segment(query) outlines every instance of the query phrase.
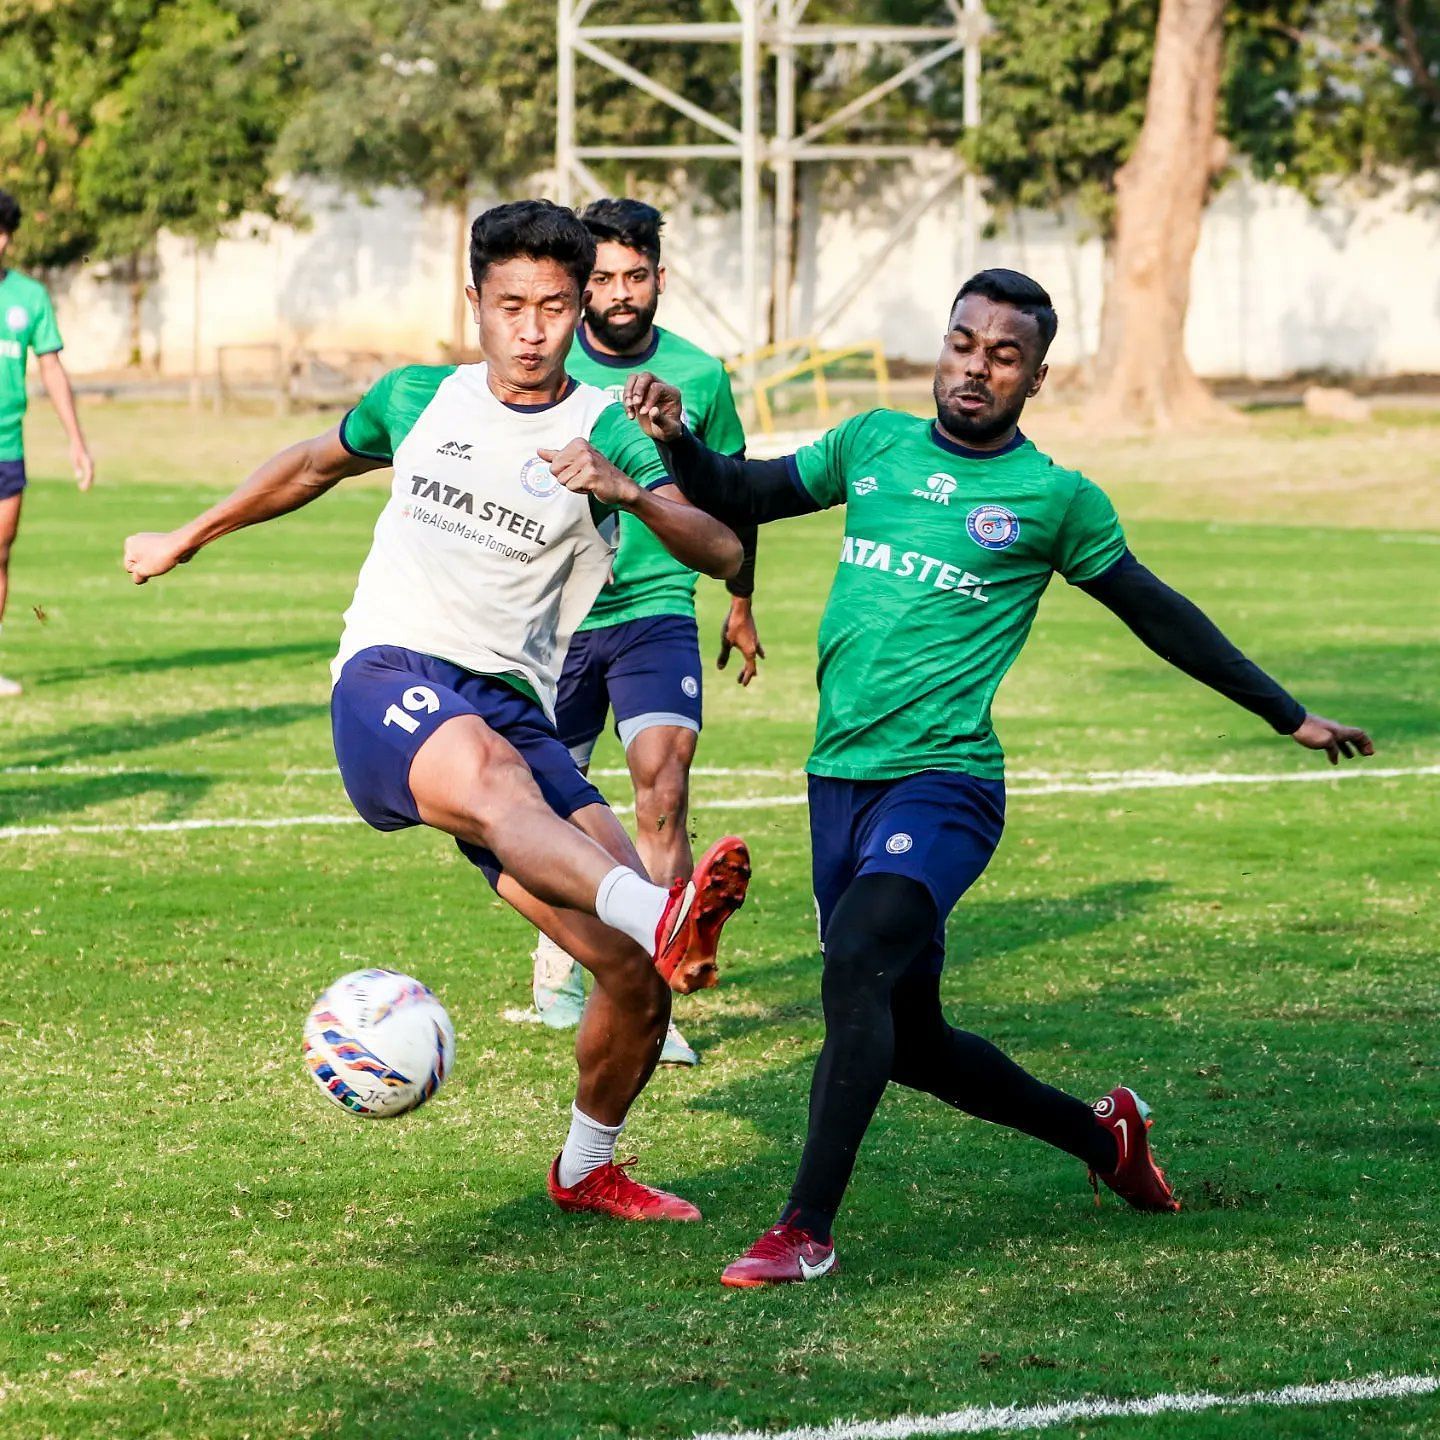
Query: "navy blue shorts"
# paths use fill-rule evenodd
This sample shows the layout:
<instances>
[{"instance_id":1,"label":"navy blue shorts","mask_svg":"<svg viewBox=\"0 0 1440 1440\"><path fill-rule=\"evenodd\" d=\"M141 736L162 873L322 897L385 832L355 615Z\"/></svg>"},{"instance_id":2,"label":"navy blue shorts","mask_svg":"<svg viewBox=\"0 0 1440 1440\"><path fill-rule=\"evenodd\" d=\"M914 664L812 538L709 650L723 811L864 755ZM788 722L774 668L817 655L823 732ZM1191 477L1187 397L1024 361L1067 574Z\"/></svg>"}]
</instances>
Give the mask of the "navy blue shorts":
<instances>
[{"instance_id":1,"label":"navy blue shorts","mask_svg":"<svg viewBox=\"0 0 1440 1440\"><path fill-rule=\"evenodd\" d=\"M935 902L938 917L932 943L914 968L937 975L944 966L946 919L957 902L984 871L1002 836L1006 795L1002 781L986 780L955 772L929 771L889 781L855 781L809 776L809 812L811 829L813 882L822 948L830 917L847 887L862 874L883 873L907 876L926 886Z\"/></svg>"},{"instance_id":2,"label":"navy blue shorts","mask_svg":"<svg viewBox=\"0 0 1440 1440\"><path fill-rule=\"evenodd\" d=\"M644 730L658 726L676 726L698 732L701 728L702 670L696 621L693 617L672 615L639 619L575 633L559 679L556 708L558 733L578 765L588 765L609 711L613 709L618 736L626 748Z\"/></svg>"},{"instance_id":3,"label":"navy blue shorts","mask_svg":"<svg viewBox=\"0 0 1440 1440\"><path fill-rule=\"evenodd\" d=\"M331 697L332 733L344 787L361 818L378 830L395 830L422 824L407 778L416 753L441 723L457 715L476 715L520 752L548 805L564 819L588 805L605 802L600 792L581 775L538 703L500 679L474 674L454 664L399 647L380 646L363 649L346 662ZM502 869L497 858L487 849L457 840L461 852L495 884Z\"/></svg>"},{"instance_id":4,"label":"navy blue shorts","mask_svg":"<svg viewBox=\"0 0 1440 1440\"><path fill-rule=\"evenodd\" d=\"M0 461L0 501L23 493L27 482L25 463L23 459Z\"/></svg>"}]
</instances>

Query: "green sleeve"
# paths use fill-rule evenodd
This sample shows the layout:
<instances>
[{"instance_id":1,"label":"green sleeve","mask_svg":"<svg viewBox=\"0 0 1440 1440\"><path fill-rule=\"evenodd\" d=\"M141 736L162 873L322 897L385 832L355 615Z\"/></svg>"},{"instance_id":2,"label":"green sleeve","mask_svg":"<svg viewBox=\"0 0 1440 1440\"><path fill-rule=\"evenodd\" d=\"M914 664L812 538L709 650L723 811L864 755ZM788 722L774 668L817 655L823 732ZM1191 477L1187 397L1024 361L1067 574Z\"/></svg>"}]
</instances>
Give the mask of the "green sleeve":
<instances>
[{"instance_id":1,"label":"green sleeve","mask_svg":"<svg viewBox=\"0 0 1440 1440\"><path fill-rule=\"evenodd\" d=\"M846 468L853 439L863 416L856 416L827 432L815 442L800 449L794 458L802 483L821 507L826 508L845 503L847 496Z\"/></svg>"},{"instance_id":2,"label":"green sleeve","mask_svg":"<svg viewBox=\"0 0 1440 1440\"><path fill-rule=\"evenodd\" d=\"M340 442L351 453L369 459L392 461L396 450L430 402L441 383L453 373L456 367L411 365L390 371L377 380L341 421Z\"/></svg>"},{"instance_id":3,"label":"green sleeve","mask_svg":"<svg viewBox=\"0 0 1440 1440\"><path fill-rule=\"evenodd\" d=\"M613 403L601 412L589 436L590 443L615 466L644 488L651 489L674 483L665 467L655 444L643 431L637 422L628 418L620 404Z\"/></svg>"},{"instance_id":4,"label":"green sleeve","mask_svg":"<svg viewBox=\"0 0 1440 1440\"><path fill-rule=\"evenodd\" d=\"M37 356L58 352L63 348L63 341L59 330L51 300L47 291L41 289L39 304L36 313L30 341L31 347Z\"/></svg>"},{"instance_id":5,"label":"green sleeve","mask_svg":"<svg viewBox=\"0 0 1440 1440\"><path fill-rule=\"evenodd\" d=\"M704 417L696 431L697 437L709 448L723 454L734 456L744 452L746 441L743 426L736 407L729 372L721 368L716 378L715 389Z\"/></svg>"},{"instance_id":6,"label":"green sleeve","mask_svg":"<svg viewBox=\"0 0 1440 1440\"><path fill-rule=\"evenodd\" d=\"M1126 538L1112 503L1103 490L1082 476L1058 529L1052 561L1053 566L1070 584L1081 584L1096 578L1122 557L1126 549Z\"/></svg>"}]
</instances>

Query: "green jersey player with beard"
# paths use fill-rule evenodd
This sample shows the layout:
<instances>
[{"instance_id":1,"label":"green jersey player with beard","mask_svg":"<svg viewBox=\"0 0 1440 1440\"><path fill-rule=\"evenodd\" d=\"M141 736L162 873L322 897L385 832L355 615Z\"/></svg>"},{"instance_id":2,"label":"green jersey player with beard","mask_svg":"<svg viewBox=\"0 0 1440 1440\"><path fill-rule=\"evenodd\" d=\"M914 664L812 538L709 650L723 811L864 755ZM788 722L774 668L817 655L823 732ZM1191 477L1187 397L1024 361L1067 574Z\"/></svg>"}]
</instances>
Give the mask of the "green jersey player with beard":
<instances>
[{"instance_id":1,"label":"green jersey player with beard","mask_svg":"<svg viewBox=\"0 0 1440 1440\"><path fill-rule=\"evenodd\" d=\"M1025 403L1040 391L1057 320L1048 293L1013 270L990 270L965 282L952 307L935 373L933 418L879 410L851 419L796 454L775 461L738 462L704 449L682 425L678 395L651 376L632 380L625 403L662 445L671 472L691 499L731 524L757 523L845 504L846 523L836 575L820 627L819 718L808 770L813 886L821 927L825 1037L812 1079L807 1140L780 1220L722 1273L723 1284L740 1287L819 1279L836 1269L833 1224L870 1119L890 1082L931 1094L957 1110L1024 1132L1078 1157L1100 1181L1137 1209L1170 1213L1180 1206L1149 1151L1148 1109L1131 1088L1117 1086L1092 1106L1032 1077L985 1039L948 1025L938 998L948 914L984 870L1000 839L1004 818L1003 757L990 719L993 696L1026 640L1042 594L1055 573L1102 602L1163 658L1331 761L1374 752L1366 732L1311 713L1228 642L1194 605L1165 585L1132 555L1110 501L1096 485L1041 453L1017 428Z\"/></svg>"},{"instance_id":2,"label":"green jersey player with beard","mask_svg":"<svg viewBox=\"0 0 1440 1440\"><path fill-rule=\"evenodd\" d=\"M560 678L556 709L557 731L582 770L588 769L596 742L612 714L635 793L635 841L650 877L664 886L690 875L693 863L688 830L689 777L702 720L703 669L695 613L696 572L674 557L642 523L623 515L612 576L575 632ZM687 425L708 447L728 455L744 455L744 435L725 366L717 358L653 321L667 280L661 257L662 214L637 199L601 199L588 206L580 217L596 241L596 263L587 283L584 314L566 365L571 376L619 398L629 377L644 370L656 373L680 391ZM533 1016L557 1030L577 1024L584 1004L583 969L542 934L533 955ZM750 605L754 582L754 526L739 532L746 552L740 573L726 582L732 598L721 633L719 667L724 669L733 646L744 656L738 683L749 685L761 652ZM692 1066L699 1058L672 1021L660 1063Z\"/></svg>"}]
</instances>

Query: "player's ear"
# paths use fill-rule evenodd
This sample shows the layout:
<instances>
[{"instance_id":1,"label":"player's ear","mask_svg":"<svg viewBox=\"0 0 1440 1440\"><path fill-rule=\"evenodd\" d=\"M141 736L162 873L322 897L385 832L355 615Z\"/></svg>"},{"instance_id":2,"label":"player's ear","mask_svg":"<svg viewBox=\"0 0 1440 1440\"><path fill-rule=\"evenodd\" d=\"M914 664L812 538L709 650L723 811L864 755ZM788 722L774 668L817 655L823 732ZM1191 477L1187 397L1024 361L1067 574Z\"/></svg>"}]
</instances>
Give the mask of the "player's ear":
<instances>
[{"instance_id":1,"label":"player's ear","mask_svg":"<svg viewBox=\"0 0 1440 1440\"><path fill-rule=\"evenodd\" d=\"M1027 398L1034 398L1040 391L1048 372L1048 364L1042 363L1038 368L1027 392Z\"/></svg>"},{"instance_id":2,"label":"player's ear","mask_svg":"<svg viewBox=\"0 0 1440 1440\"><path fill-rule=\"evenodd\" d=\"M666 267L662 264L657 265L656 274L656 283L657 295L664 295L666 284Z\"/></svg>"},{"instance_id":3,"label":"player's ear","mask_svg":"<svg viewBox=\"0 0 1440 1440\"><path fill-rule=\"evenodd\" d=\"M480 323L480 294L474 285L467 285L464 290L471 307L472 315L476 323Z\"/></svg>"}]
</instances>

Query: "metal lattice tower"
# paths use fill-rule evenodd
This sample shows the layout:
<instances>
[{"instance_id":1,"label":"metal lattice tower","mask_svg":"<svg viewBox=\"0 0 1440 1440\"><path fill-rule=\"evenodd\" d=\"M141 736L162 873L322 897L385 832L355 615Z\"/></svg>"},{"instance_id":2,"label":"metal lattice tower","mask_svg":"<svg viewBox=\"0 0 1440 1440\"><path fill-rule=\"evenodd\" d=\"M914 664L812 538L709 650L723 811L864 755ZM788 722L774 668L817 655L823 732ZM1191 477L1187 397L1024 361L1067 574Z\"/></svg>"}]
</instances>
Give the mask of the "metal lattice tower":
<instances>
[{"instance_id":1,"label":"metal lattice tower","mask_svg":"<svg viewBox=\"0 0 1440 1440\"><path fill-rule=\"evenodd\" d=\"M980 124L980 43L988 25L981 0L945 0L953 21L939 26L804 23L810 0L732 0L734 20L684 23L602 23L598 18L615 0L558 0L558 88L556 155L559 201L570 206L581 196L600 196L605 190L588 166L591 161L731 160L740 168L742 306L738 326L667 258L669 272L744 351L754 350L766 340L761 267L769 260L777 340L788 338L795 267L792 243L798 165L835 160L907 163L949 157L939 179L897 217L883 242L864 257L853 278L859 279L945 195L960 183L964 199L964 269L974 270L979 208L978 179L944 146L830 143L825 137L892 92L959 54L963 65L963 122L967 130ZM691 120L714 138L691 144L588 145L577 132L577 61L599 66ZM707 110L617 56L607 45L632 41L668 44L711 43L737 47L742 96L739 127ZM800 50L876 44L919 47L919 52L886 79L801 131L797 131L796 57ZM859 292L858 283L846 283L829 301L818 304L812 326L817 332L834 322ZM775 133L764 133L761 116L761 76L766 62L775 65ZM768 167L774 178L775 211L768 257L764 254L762 174Z\"/></svg>"}]
</instances>

